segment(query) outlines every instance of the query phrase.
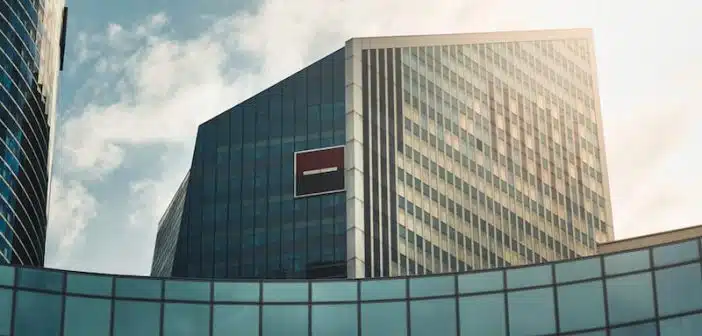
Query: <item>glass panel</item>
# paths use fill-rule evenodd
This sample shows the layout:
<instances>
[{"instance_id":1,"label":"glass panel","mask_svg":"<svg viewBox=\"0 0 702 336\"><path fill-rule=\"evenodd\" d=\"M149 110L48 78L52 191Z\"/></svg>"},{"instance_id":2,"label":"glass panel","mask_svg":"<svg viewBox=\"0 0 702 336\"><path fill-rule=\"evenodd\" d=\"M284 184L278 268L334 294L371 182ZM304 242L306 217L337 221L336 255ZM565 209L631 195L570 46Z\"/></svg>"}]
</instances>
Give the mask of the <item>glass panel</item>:
<instances>
[{"instance_id":1,"label":"glass panel","mask_svg":"<svg viewBox=\"0 0 702 336\"><path fill-rule=\"evenodd\" d=\"M200 281L183 281L167 280L165 284L165 295L166 299L181 300L206 301L210 301L210 282Z\"/></svg>"},{"instance_id":2,"label":"glass panel","mask_svg":"<svg viewBox=\"0 0 702 336\"><path fill-rule=\"evenodd\" d=\"M262 315L262 336L273 336L284 335L288 336L304 335L308 335L308 305L264 305Z\"/></svg>"},{"instance_id":3,"label":"glass panel","mask_svg":"<svg viewBox=\"0 0 702 336\"><path fill-rule=\"evenodd\" d=\"M699 250L697 240L693 240L679 244L675 244L657 247L653 249L654 266L660 266L667 265L689 261L697 259L699 256Z\"/></svg>"},{"instance_id":4,"label":"glass panel","mask_svg":"<svg viewBox=\"0 0 702 336\"><path fill-rule=\"evenodd\" d=\"M446 299L420 300L410 301L410 319L412 335L454 335L457 333L456 328L456 310L455 312L456 302L454 298Z\"/></svg>"},{"instance_id":5,"label":"glass panel","mask_svg":"<svg viewBox=\"0 0 702 336\"><path fill-rule=\"evenodd\" d=\"M264 302L308 302L308 283L263 283L263 298Z\"/></svg>"},{"instance_id":6,"label":"glass panel","mask_svg":"<svg viewBox=\"0 0 702 336\"><path fill-rule=\"evenodd\" d=\"M10 266L0 266L0 285L12 286L14 283L14 276L15 268Z\"/></svg>"},{"instance_id":7,"label":"glass panel","mask_svg":"<svg viewBox=\"0 0 702 336\"><path fill-rule=\"evenodd\" d=\"M67 273L67 292L74 293L92 295L98 295L111 296L112 292L112 277L74 273Z\"/></svg>"},{"instance_id":8,"label":"glass panel","mask_svg":"<svg viewBox=\"0 0 702 336\"><path fill-rule=\"evenodd\" d=\"M190 335L205 335L209 334L209 304L166 303L164 309L163 336L180 335L187 336Z\"/></svg>"},{"instance_id":9,"label":"glass panel","mask_svg":"<svg viewBox=\"0 0 702 336\"><path fill-rule=\"evenodd\" d=\"M327 281L323 282L312 282L312 301L357 301L357 289L355 281Z\"/></svg>"},{"instance_id":10,"label":"glass panel","mask_svg":"<svg viewBox=\"0 0 702 336\"><path fill-rule=\"evenodd\" d=\"M702 327L702 314L697 314L695 315L691 315L675 318L663 320L660 323L660 336L698 336Z\"/></svg>"},{"instance_id":11,"label":"glass panel","mask_svg":"<svg viewBox=\"0 0 702 336\"><path fill-rule=\"evenodd\" d=\"M258 302L260 294L259 291L260 285L258 283L217 282L214 285L214 301L254 302Z\"/></svg>"},{"instance_id":12,"label":"glass panel","mask_svg":"<svg viewBox=\"0 0 702 336\"><path fill-rule=\"evenodd\" d=\"M652 322L652 323L634 325L632 326L623 327L611 329L610 336L657 336L656 324Z\"/></svg>"},{"instance_id":13,"label":"glass panel","mask_svg":"<svg viewBox=\"0 0 702 336\"><path fill-rule=\"evenodd\" d=\"M649 258L649 249L617 254L604 257L605 267L605 274L610 275L619 274L634 271L647 269L650 267Z\"/></svg>"},{"instance_id":14,"label":"glass panel","mask_svg":"<svg viewBox=\"0 0 702 336\"><path fill-rule=\"evenodd\" d=\"M520 288L543 285L552 284L552 274L551 265L545 265L541 266L532 266L513 269L507 269L507 284L508 288Z\"/></svg>"},{"instance_id":15,"label":"glass panel","mask_svg":"<svg viewBox=\"0 0 702 336\"><path fill-rule=\"evenodd\" d=\"M161 287L162 281L157 279L131 278L116 278L115 291L116 291L115 295L119 297L145 298L152 299L161 299Z\"/></svg>"},{"instance_id":16,"label":"glass panel","mask_svg":"<svg viewBox=\"0 0 702 336\"><path fill-rule=\"evenodd\" d=\"M15 309L14 334L16 336L56 335L60 335L62 297L59 295L40 293L22 291L18 291Z\"/></svg>"},{"instance_id":17,"label":"glass panel","mask_svg":"<svg viewBox=\"0 0 702 336\"><path fill-rule=\"evenodd\" d=\"M502 271L492 271L488 272L484 272L459 275L458 278L458 284L460 294L469 293L473 293L490 291L503 290L504 288L504 279Z\"/></svg>"},{"instance_id":18,"label":"glass panel","mask_svg":"<svg viewBox=\"0 0 702 336\"><path fill-rule=\"evenodd\" d=\"M656 286L659 315L669 315L687 312L702 308L702 271L699 263L696 263L688 265L665 269L656 271Z\"/></svg>"},{"instance_id":19,"label":"glass panel","mask_svg":"<svg viewBox=\"0 0 702 336\"><path fill-rule=\"evenodd\" d=\"M158 335L160 328L160 303L122 300L115 300L113 336L145 336Z\"/></svg>"},{"instance_id":20,"label":"glass panel","mask_svg":"<svg viewBox=\"0 0 702 336\"><path fill-rule=\"evenodd\" d=\"M63 291L63 273L29 268L17 268L18 272L18 286L34 289L38 289L54 291Z\"/></svg>"},{"instance_id":21,"label":"glass panel","mask_svg":"<svg viewBox=\"0 0 702 336\"><path fill-rule=\"evenodd\" d=\"M410 278L410 297L424 297L444 295L453 295L455 292L455 283L454 276L446 275L442 275L438 276L430 276L414 278Z\"/></svg>"},{"instance_id":22,"label":"glass panel","mask_svg":"<svg viewBox=\"0 0 702 336\"><path fill-rule=\"evenodd\" d=\"M557 290L559 311L560 331L573 331L601 327L605 326L604 299L604 295L602 281L598 281L568 285L559 286Z\"/></svg>"},{"instance_id":23,"label":"glass panel","mask_svg":"<svg viewBox=\"0 0 702 336\"><path fill-rule=\"evenodd\" d=\"M601 261L599 257L591 258L573 261L562 262L555 265L556 279L559 282L566 282L601 277Z\"/></svg>"},{"instance_id":24,"label":"glass panel","mask_svg":"<svg viewBox=\"0 0 702 336\"><path fill-rule=\"evenodd\" d=\"M361 288L361 300L389 299L404 298L406 295L406 279L394 279L392 280L374 280L362 281L360 282Z\"/></svg>"},{"instance_id":25,"label":"glass panel","mask_svg":"<svg viewBox=\"0 0 702 336\"><path fill-rule=\"evenodd\" d=\"M589 332L579 333L574 334L574 335L581 336L607 336L607 332L605 330L602 330L598 331L593 331Z\"/></svg>"},{"instance_id":26,"label":"glass panel","mask_svg":"<svg viewBox=\"0 0 702 336\"><path fill-rule=\"evenodd\" d=\"M334 305L312 305L312 335L315 336L340 335L338 336L349 335L357 335L357 324L358 320L356 304L338 304Z\"/></svg>"},{"instance_id":27,"label":"glass panel","mask_svg":"<svg viewBox=\"0 0 702 336\"><path fill-rule=\"evenodd\" d=\"M258 335L259 331L259 305L215 305L213 313L213 336L219 336L232 335L233 331L237 331L240 335Z\"/></svg>"},{"instance_id":28,"label":"glass panel","mask_svg":"<svg viewBox=\"0 0 702 336\"><path fill-rule=\"evenodd\" d=\"M607 288L607 294L610 323L617 324L650 318L654 316L654 312L651 273L643 273L620 277L606 280Z\"/></svg>"},{"instance_id":29,"label":"glass panel","mask_svg":"<svg viewBox=\"0 0 702 336\"><path fill-rule=\"evenodd\" d=\"M12 291L5 289L0 289L0 335L9 335L10 333L11 320L12 308Z\"/></svg>"},{"instance_id":30,"label":"glass panel","mask_svg":"<svg viewBox=\"0 0 702 336\"><path fill-rule=\"evenodd\" d=\"M109 335L110 331L111 305L111 300L107 299L72 297L66 297L65 308L64 334L74 336L82 336L80 335L90 336Z\"/></svg>"},{"instance_id":31,"label":"glass panel","mask_svg":"<svg viewBox=\"0 0 702 336\"><path fill-rule=\"evenodd\" d=\"M552 288L544 288L529 290L512 292L508 294L509 314L509 326L511 334L528 335L536 335L555 333L555 317L554 296Z\"/></svg>"},{"instance_id":32,"label":"glass panel","mask_svg":"<svg viewBox=\"0 0 702 336\"><path fill-rule=\"evenodd\" d=\"M467 336L476 335L506 335L505 306L505 298L502 292L497 294L481 295L465 297L461 297L459 301L460 321L461 335Z\"/></svg>"},{"instance_id":33,"label":"glass panel","mask_svg":"<svg viewBox=\"0 0 702 336\"><path fill-rule=\"evenodd\" d=\"M402 302L367 303L361 304L362 332L363 336L407 335L407 323L406 304L403 300Z\"/></svg>"}]
</instances>

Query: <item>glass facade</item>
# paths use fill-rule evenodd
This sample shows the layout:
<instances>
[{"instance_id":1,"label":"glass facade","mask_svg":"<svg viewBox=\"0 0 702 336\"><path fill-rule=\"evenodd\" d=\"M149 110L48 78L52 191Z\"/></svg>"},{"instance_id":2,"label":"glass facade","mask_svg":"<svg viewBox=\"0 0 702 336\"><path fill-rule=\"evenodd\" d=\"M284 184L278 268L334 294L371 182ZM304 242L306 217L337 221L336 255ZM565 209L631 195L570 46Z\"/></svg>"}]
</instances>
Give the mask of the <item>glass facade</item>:
<instances>
[{"instance_id":1,"label":"glass facade","mask_svg":"<svg viewBox=\"0 0 702 336\"><path fill-rule=\"evenodd\" d=\"M0 0L0 200L0 263L7 263L39 266L43 265L46 234L48 189L51 165L51 154L57 87L57 75L62 63L65 30L66 10L63 5L65 1L25 0Z\"/></svg>"},{"instance_id":2,"label":"glass facade","mask_svg":"<svg viewBox=\"0 0 702 336\"><path fill-rule=\"evenodd\" d=\"M318 280L208 280L117 276L6 266L0 267L0 335L244 335L511 335L666 335L675 336L698 335L702 327L702 241L695 239L632 251L536 265L437 275L354 280L342 279Z\"/></svg>"},{"instance_id":3,"label":"glass facade","mask_svg":"<svg viewBox=\"0 0 702 336\"><path fill-rule=\"evenodd\" d=\"M159 251L153 255L151 276L170 276L172 272L173 264L180 226L182 218L185 197L189 179L189 174L187 174L179 187L174 197L165 212L159 223L156 240L156 246L155 251Z\"/></svg>"}]
</instances>

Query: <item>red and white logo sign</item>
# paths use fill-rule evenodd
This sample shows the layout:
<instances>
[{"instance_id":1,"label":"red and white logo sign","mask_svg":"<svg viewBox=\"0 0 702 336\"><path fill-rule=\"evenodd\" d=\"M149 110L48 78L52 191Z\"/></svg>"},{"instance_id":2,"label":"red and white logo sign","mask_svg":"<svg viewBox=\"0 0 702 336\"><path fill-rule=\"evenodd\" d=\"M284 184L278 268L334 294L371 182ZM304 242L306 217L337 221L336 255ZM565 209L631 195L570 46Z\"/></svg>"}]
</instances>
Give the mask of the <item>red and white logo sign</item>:
<instances>
[{"instance_id":1,"label":"red and white logo sign","mask_svg":"<svg viewBox=\"0 0 702 336\"><path fill-rule=\"evenodd\" d=\"M295 197L305 197L332 193L344 191L345 187L344 174L344 146L331 147L295 152Z\"/></svg>"}]
</instances>

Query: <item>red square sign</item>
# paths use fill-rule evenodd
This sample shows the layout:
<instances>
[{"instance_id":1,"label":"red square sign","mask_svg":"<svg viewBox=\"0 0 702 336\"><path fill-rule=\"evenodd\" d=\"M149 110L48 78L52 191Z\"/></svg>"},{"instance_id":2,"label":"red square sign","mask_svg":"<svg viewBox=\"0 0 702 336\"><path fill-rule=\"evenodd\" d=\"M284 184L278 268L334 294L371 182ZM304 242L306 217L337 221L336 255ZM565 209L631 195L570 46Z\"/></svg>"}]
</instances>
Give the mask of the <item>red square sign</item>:
<instances>
[{"instance_id":1,"label":"red square sign","mask_svg":"<svg viewBox=\"0 0 702 336\"><path fill-rule=\"evenodd\" d=\"M331 147L295 152L295 197L303 197L319 195L340 192L345 190L344 171L344 146Z\"/></svg>"}]
</instances>

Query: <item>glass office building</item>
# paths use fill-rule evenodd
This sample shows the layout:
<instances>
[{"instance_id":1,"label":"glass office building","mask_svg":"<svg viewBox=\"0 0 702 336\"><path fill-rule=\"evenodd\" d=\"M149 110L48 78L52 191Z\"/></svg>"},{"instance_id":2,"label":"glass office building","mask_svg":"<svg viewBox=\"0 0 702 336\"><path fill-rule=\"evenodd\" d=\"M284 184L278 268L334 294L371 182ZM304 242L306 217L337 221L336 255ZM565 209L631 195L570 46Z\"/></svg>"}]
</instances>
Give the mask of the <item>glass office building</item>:
<instances>
[{"instance_id":1,"label":"glass office building","mask_svg":"<svg viewBox=\"0 0 702 336\"><path fill-rule=\"evenodd\" d=\"M48 189L51 172L51 152L56 111L57 83L58 73L62 67L65 36L66 9L62 0L0 0L0 124L0 263L42 266L44 262L44 254L46 238Z\"/></svg>"},{"instance_id":2,"label":"glass office building","mask_svg":"<svg viewBox=\"0 0 702 336\"><path fill-rule=\"evenodd\" d=\"M307 278L330 277L366 278L453 272L544 262L594 254L597 242L612 240L611 213L592 33L589 29L536 31L363 38L351 39L339 50L200 126L175 247L170 253L165 240L157 243L154 260L167 260L162 254L174 254L170 273L162 268L152 274L208 278Z\"/></svg>"},{"instance_id":3,"label":"glass office building","mask_svg":"<svg viewBox=\"0 0 702 336\"><path fill-rule=\"evenodd\" d=\"M543 264L450 274L374 279L286 280L209 280L139 277L93 274L22 267L0 267L0 335L30 336L173 335L323 335L348 336L369 335L429 335L576 335L697 336L702 328L702 266L700 258L701 243L699 237L673 243L616 253Z\"/></svg>"}]
</instances>

